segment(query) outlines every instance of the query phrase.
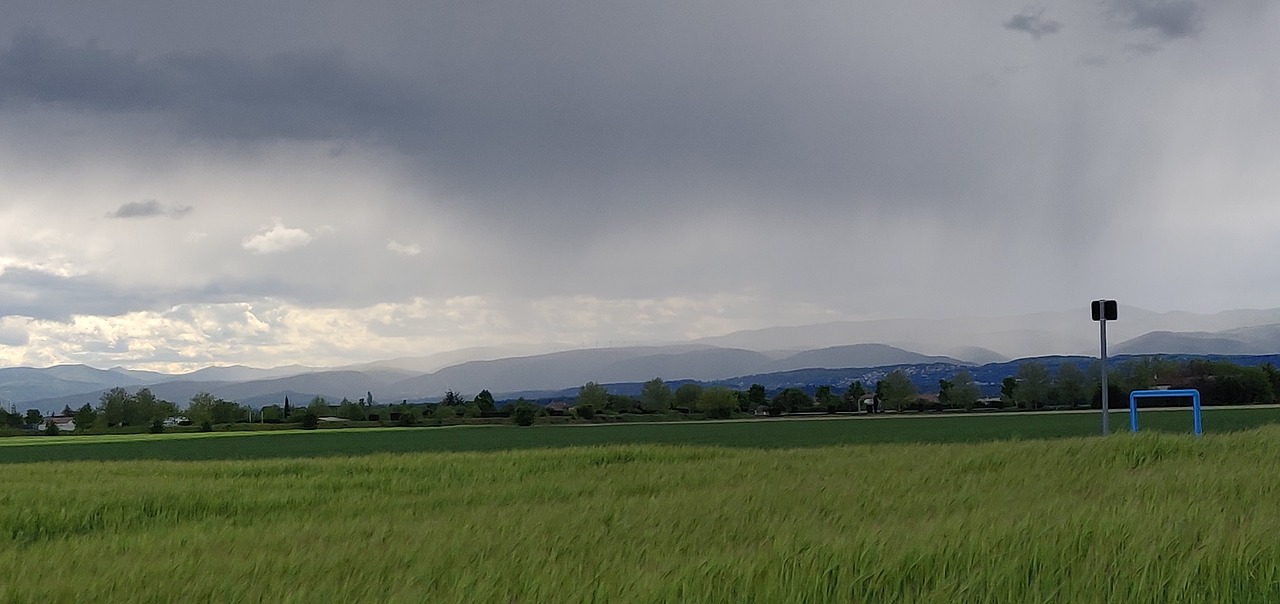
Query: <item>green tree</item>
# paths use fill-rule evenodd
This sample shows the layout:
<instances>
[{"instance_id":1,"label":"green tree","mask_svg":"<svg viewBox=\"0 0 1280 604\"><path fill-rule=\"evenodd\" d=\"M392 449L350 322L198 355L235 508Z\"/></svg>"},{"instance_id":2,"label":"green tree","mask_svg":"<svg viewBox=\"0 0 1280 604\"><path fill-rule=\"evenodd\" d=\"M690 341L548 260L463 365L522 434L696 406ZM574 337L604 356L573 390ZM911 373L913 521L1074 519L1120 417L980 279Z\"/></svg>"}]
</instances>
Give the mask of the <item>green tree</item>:
<instances>
[{"instance_id":1,"label":"green tree","mask_svg":"<svg viewBox=\"0 0 1280 604\"><path fill-rule=\"evenodd\" d=\"M1027 361L1020 365L1017 374L1017 386L1015 394L1015 401L1021 408L1034 409L1041 407L1048 401L1052 385L1049 372L1043 363L1036 361Z\"/></svg>"},{"instance_id":2,"label":"green tree","mask_svg":"<svg viewBox=\"0 0 1280 604\"><path fill-rule=\"evenodd\" d=\"M338 416L351 421L364 421L366 417L364 408L357 404L346 400L338 409Z\"/></svg>"},{"instance_id":3,"label":"green tree","mask_svg":"<svg viewBox=\"0 0 1280 604\"><path fill-rule=\"evenodd\" d=\"M126 425L131 398L128 392L122 388L115 387L101 395L99 408L108 426Z\"/></svg>"},{"instance_id":4,"label":"green tree","mask_svg":"<svg viewBox=\"0 0 1280 604\"><path fill-rule=\"evenodd\" d=\"M448 389L442 399L440 404L449 407L455 407L463 405L466 402L462 395L450 389Z\"/></svg>"},{"instance_id":5,"label":"green tree","mask_svg":"<svg viewBox=\"0 0 1280 604\"><path fill-rule=\"evenodd\" d=\"M824 409L829 413L835 413L837 405L837 399L833 394L830 385L822 385L817 388L814 396L815 402L817 406Z\"/></svg>"},{"instance_id":6,"label":"green tree","mask_svg":"<svg viewBox=\"0 0 1280 604\"><path fill-rule=\"evenodd\" d=\"M41 411L37 409L27 409L25 415L25 422L29 425L38 426L43 423L43 415Z\"/></svg>"},{"instance_id":7,"label":"green tree","mask_svg":"<svg viewBox=\"0 0 1280 604\"><path fill-rule=\"evenodd\" d=\"M418 422L419 418L417 410L412 408L406 408L399 412L400 414L397 420L398 425L403 426L415 426Z\"/></svg>"},{"instance_id":8,"label":"green tree","mask_svg":"<svg viewBox=\"0 0 1280 604\"><path fill-rule=\"evenodd\" d=\"M859 411L858 406L862 398L866 393L865 388L861 381L854 380L845 391L842 397L842 409L855 412Z\"/></svg>"},{"instance_id":9,"label":"green tree","mask_svg":"<svg viewBox=\"0 0 1280 604\"><path fill-rule=\"evenodd\" d=\"M264 423L277 423L286 418L280 405L269 405L261 408L261 418Z\"/></svg>"},{"instance_id":10,"label":"green tree","mask_svg":"<svg viewBox=\"0 0 1280 604\"><path fill-rule=\"evenodd\" d=\"M1003 406L1012 406L1016 405L1016 401L1018 385L1018 381L1016 377L1009 376L1004 378L1001 383L1000 394L1001 392L1001 402Z\"/></svg>"},{"instance_id":11,"label":"green tree","mask_svg":"<svg viewBox=\"0 0 1280 604\"><path fill-rule=\"evenodd\" d=\"M780 415L783 413L790 413L811 408L815 400L800 388L791 387L785 389L777 394L770 402L770 415Z\"/></svg>"},{"instance_id":12,"label":"green tree","mask_svg":"<svg viewBox=\"0 0 1280 604\"><path fill-rule=\"evenodd\" d=\"M43 428L43 434L50 436L57 436L61 434L61 429L57 425L50 421L45 424Z\"/></svg>"},{"instance_id":13,"label":"green tree","mask_svg":"<svg viewBox=\"0 0 1280 604\"><path fill-rule=\"evenodd\" d=\"M705 389L701 392L697 402L697 409L709 418L722 419L730 417L738 405L738 397L736 392L729 388L717 386Z\"/></svg>"},{"instance_id":14,"label":"green tree","mask_svg":"<svg viewBox=\"0 0 1280 604\"><path fill-rule=\"evenodd\" d=\"M1088 404L1088 395L1087 380L1085 375L1078 365L1069 362L1063 364L1058 368L1054 382L1052 399L1060 405L1079 406Z\"/></svg>"},{"instance_id":15,"label":"green tree","mask_svg":"<svg viewBox=\"0 0 1280 604\"><path fill-rule=\"evenodd\" d=\"M318 427L319 423L319 418L309 407L300 415L300 426L304 429L314 429Z\"/></svg>"},{"instance_id":16,"label":"green tree","mask_svg":"<svg viewBox=\"0 0 1280 604\"><path fill-rule=\"evenodd\" d=\"M878 383L884 405L891 407L901 412L914 402L917 396L917 391L910 379L901 369L890 372L883 380Z\"/></svg>"},{"instance_id":17,"label":"green tree","mask_svg":"<svg viewBox=\"0 0 1280 604\"><path fill-rule=\"evenodd\" d=\"M945 406L951 406L951 391L954 386L952 381L945 379L940 379L939 384L938 399L941 404Z\"/></svg>"},{"instance_id":18,"label":"green tree","mask_svg":"<svg viewBox=\"0 0 1280 604\"><path fill-rule=\"evenodd\" d=\"M74 420L78 431L86 431L92 428L97 419L98 414L90 404L86 403L78 410L74 413Z\"/></svg>"},{"instance_id":19,"label":"green tree","mask_svg":"<svg viewBox=\"0 0 1280 604\"><path fill-rule=\"evenodd\" d=\"M242 419L246 414L244 408L233 402L216 397L207 392L203 392L193 396L186 410L186 414L189 420L198 425L207 422L211 425L216 424L233 423Z\"/></svg>"},{"instance_id":20,"label":"green tree","mask_svg":"<svg viewBox=\"0 0 1280 604\"><path fill-rule=\"evenodd\" d=\"M531 426L535 421L537 414L537 410L533 404L526 401L521 401L516 404L512 412L512 416L515 423L520 426Z\"/></svg>"},{"instance_id":21,"label":"green tree","mask_svg":"<svg viewBox=\"0 0 1280 604\"><path fill-rule=\"evenodd\" d=\"M674 398L671 388L660 378L654 378L644 384L640 397L641 408L650 413L662 413L667 411L671 408Z\"/></svg>"},{"instance_id":22,"label":"green tree","mask_svg":"<svg viewBox=\"0 0 1280 604\"><path fill-rule=\"evenodd\" d=\"M1259 366L1259 368L1267 378L1268 382L1270 383L1273 395L1280 395L1280 370L1272 363L1268 362Z\"/></svg>"},{"instance_id":23,"label":"green tree","mask_svg":"<svg viewBox=\"0 0 1280 604\"><path fill-rule=\"evenodd\" d=\"M326 399L321 396L315 396L310 402L307 407L307 412L317 417L327 416L330 415L330 407ZM344 398L341 404L344 403L350 404L350 401Z\"/></svg>"},{"instance_id":24,"label":"green tree","mask_svg":"<svg viewBox=\"0 0 1280 604\"><path fill-rule=\"evenodd\" d=\"M747 391L747 398L750 409L753 412L760 407L768 405L767 393L765 387L760 384L756 383L751 385Z\"/></svg>"},{"instance_id":25,"label":"green tree","mask_svg":"<svg viewBox=\"0 0 1280 604\"><path fill-rule=\"evenodd\" d=\"M696 383L691 382L680 385L674 392L674 408L690 411L696 410L697 402L703 390L702 386Z\"/></svg>"},{"instance_id":26,"label":"green tree","mask_svg":"<svg viewBox=\"0 0 1280 604\"><path fill-rule=\"evenodd\" d=\"M607 404L609 409L617 413L631 413L635 411L639 408L639 402L637 398L621 394L611 394L607 396Z\"/></svg>"},{"instance_id":27,"label":"green tree","mask_svg":"<svg viewBox=\"0 0 1280 604\"><path fill-rule=\"evenodd\" d=\"M967 410L972 410L976 405L980 397L980 390L969 370L962 370L954 376L949 393L949 404Z\"/></svg>"},{"instance_id":28,"label":"green tree","mask_svg":"<svg viewBox=\"0 0 1280 604\"><path fill-rule=\"evenodd\" d=\"M609 403L607 390L602 386L594 382L588 382L584 386L580 387L576 404L579 405L587 405L596 410L606 409Z\"/></svg>"},{"instance_id":29,"label":"green tree","mask_svg":"<svg viewBox=\"0 0 1280 604\"><path fill-rule=\"evenodd\" d=\"M203 392L193 396L185 411L186 416L195 424L199 425L207 422L213 424L213 409L216 399L209 393Z\"/></svg>"},{"instance_id":30,"label":"green tree","mask_svg":"<svg viewBox=\"0 0 1280 604\"><path fill-rule=\"evenodd\" d=\"M133 426L140 426L150 424L161 412L159 399L147 388L141 388L129 400L126 406L126 414L125 424Z\"/></svg>"},{"instance_id":31,"label":"green tree","mask_svg":"<svg viewBox=\"0 0 1280 604\"><path fill-rule=\"evenodd\" d=\"M496 412L497 408L493 395L486 389L482 389L476 396L473 402L482 414L492 414Z\"/></svg>"},{"instance_id":32,"label":"green tree","mask_svg":"<svg viewBox=\"0 0 1280 604\"><path fill-rule=\"evenodd\" d=\"M0 408L0 422L3 422L3 427L14 428L20 428L23 424L23 416L15 411L11 412Z\"/></svg>"}]
</instances>

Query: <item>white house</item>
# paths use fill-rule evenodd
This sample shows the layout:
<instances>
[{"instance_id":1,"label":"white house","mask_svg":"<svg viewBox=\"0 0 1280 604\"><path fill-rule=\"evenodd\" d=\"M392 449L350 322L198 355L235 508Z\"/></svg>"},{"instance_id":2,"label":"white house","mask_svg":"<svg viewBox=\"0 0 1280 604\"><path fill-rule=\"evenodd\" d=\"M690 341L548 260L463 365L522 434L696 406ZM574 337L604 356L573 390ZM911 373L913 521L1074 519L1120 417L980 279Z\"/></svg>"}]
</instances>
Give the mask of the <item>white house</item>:
<instances>
[{"instance_id":1,"label":"white house","mask_svg":"<svg viewBox=\"0 0 1280 604\"><path fill-rule=\"evenodd\" d=\"M57 416L45 417L40 425L41 429L46 429L51 424L56 425L61 432L74 432L76 428L74 417Z\"/></svg>"}]
</instances>

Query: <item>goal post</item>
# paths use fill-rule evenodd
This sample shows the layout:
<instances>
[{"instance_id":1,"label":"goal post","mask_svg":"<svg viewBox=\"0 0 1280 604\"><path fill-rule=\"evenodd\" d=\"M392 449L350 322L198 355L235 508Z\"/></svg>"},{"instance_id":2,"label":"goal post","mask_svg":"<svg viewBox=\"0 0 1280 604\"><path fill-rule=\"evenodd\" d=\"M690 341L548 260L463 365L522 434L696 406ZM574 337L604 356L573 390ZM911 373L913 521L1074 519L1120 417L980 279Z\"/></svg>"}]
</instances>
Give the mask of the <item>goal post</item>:
<instances>
[{"instance_id":1,"label":"goal post","mask_svg":"<svg viewBox=\"0 0 1280 604\"><path fill-rule=\"evenodd\" d=\"M1191 397L1193 406L1194 433L1198 436L1202 435L1201 404L1201 399L1199 391L1195 389L1179 389L1177 390L1138 390L1130 393L1130 423L1132 432L1138 432L1138 423L1137 402L1138 398L1164 398Z\"/></svg>"}]
</instances>

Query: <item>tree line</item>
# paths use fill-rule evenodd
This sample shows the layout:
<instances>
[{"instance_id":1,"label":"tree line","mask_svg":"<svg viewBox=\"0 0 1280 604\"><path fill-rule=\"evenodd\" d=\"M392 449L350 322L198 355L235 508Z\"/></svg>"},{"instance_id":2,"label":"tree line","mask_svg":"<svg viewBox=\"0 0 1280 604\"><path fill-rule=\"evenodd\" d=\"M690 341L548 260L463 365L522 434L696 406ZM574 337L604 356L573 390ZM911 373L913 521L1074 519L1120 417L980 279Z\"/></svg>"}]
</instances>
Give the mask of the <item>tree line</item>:
<instances>
[{"instance_id":1,"label":"tree line","mask_svg":"<svg viewBox=\"0 0 1280 604\"><path fill-rule=\"evenodd\" d=\"M597 413L662 413L670 411L698 413L708 418L725 418L736 412L774 415L802 412L972 410L979 407L1030 410L1071 407L1100 407L1101 397L1100 360L1089 363L1063 362L1053 368L1041 359L1021 362L1015 375L1005 377L999 384L999 396L982 396L982 388L968 369L960 369L950 377L938 380L936 395L927 394L913 382L908 369L896 368L872 383L869 391L859 379L842 386L822 385L810 388L786 387L770 395L761 384L753 384L744 392L721 386L705 387L696 383L686 383L673 390L658 377L644 384L638 397L608 393L604 386L590 382L580 388L574 409L578 417L591 420ZM1165 357L1140 357L1117 362L1108 370L1108 395L1111 400L1126 402L1131 391L1165 387L1173 389L1193 388L1200 391L1203 405L1274 403L1280 395L1280 369L1269 363L1255 366L1241 365L1225 359L1180 359ZM1159 399L1145 399L1142 405L1157 405L1166 402Z\"/></svg>"},{"instance_id":2,"label":"tree line","mask_svg":"<svg viewBox=\"0 0 1280 604\"><path fill-rule=\"evenodd\" d=\"M770 394L762 384L753 384L745 390L688 382L674 388L659 377L644 383L638 396L610 393L605 386L591 381L580 387L571 407L573 417L592 421L600 415L629 414L678 414L714 419L727 418L736 414L777 415L806 412L878 412L888 409L900 412L986 407L1028 409L1101 406L1100 363L1062 362L1055 369L1040 359L1021 363L1014 375L1005 377L999 384L999 396L981 397L982 387L967 368L938 381L936 395L922 394L905 368L894 369L867 387L860 381L806 388L786 387ZM561 412L522 398L500 404L487 389L470 398L449 389L438 403L377 404L371 393L355 402L345 399L335 405L317 395L305 405L295 406L286 397L283 403L257 409L205 393L196 394L183 409L143 388L132 394L119 386L101 394L97 405L87 404L76 410L66 407L60 415L73 418L78 431L100 431L113 428L147 427L163 432L165 422L178 418L208 431L214 425L253 421L265 423L293 423L314 428L322 417L403 425L483 418L510 418L520 425L533 424L536 418ZM1141 357L1116 362L1108 371L1108 397L1122 405L1130 391L1158 387L1198 389L1205 405L1274 403L1280 390L1280 369L1269 363L1251 367L1220 359L1180 359L1164 357ZM11 429L41 425L46 419L34 408L22 413L0 409L0 425ZM1162 404L1159 399L1147 399L1143 405Z\"/></svg>"}]
</instances>

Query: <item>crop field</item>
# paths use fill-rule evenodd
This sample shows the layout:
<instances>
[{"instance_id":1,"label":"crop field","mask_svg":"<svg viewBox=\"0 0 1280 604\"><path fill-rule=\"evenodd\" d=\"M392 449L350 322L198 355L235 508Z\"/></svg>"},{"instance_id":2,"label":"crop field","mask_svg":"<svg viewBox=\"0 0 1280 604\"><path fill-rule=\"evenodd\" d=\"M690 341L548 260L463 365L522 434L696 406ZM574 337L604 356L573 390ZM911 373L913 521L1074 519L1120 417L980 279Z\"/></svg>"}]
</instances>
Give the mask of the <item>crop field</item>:
<instances>
[{"instance_id":1,"label":"crop field","mask_svg":"<svg viewBox=\"0 0 1280 604\"><path fill-rule=\"evenodd\" d=\"M263 459L440 451L485 451L621 444L652 444L768 448L787 448L880 443L941 443L1090 436L1100 432L1100 416L1096 413L948 416L944 415L855 417L810 420L770 419L739 422L708 422L637 424L518 426L465 426L425 428L391 428L122 435L0 438L0 464L42 461L155 459L171 460ZM1280 407L1208 409L1204 412L1204 430L1210 434L1242 430L1280 422ZM1144 431L1190 432L1192 421L1190 410L1142 410L1141 426ZM1117 433L1128 431L1128 411L1112 413L1112 427Z\"/></svg>"},{"instance_id":2,"label":"crop field","mask_svg":"<svg viewBox=\"0 0 1280 604\"><path fill-rule=\"evenodd\" d=\"M908 443L764 448L644 444L475 452L382 453L358 456L200 461L91 461L23 463L5 465L0 509L0 602L171 601L373 602L472 601L496 602L659 601L756 602L1280 602L1280 484L1280 425L1200 438L1166 433L971 443Z\"/></svg>"}]
</instances>

